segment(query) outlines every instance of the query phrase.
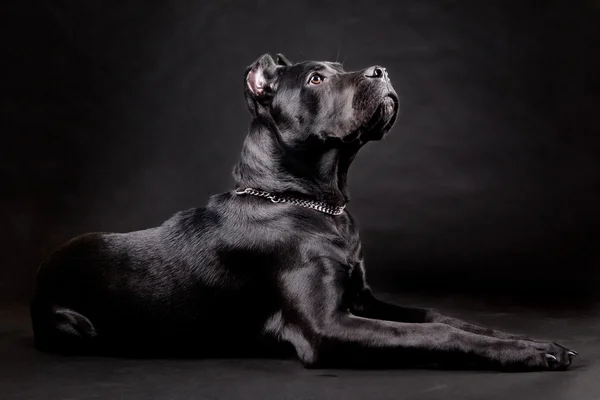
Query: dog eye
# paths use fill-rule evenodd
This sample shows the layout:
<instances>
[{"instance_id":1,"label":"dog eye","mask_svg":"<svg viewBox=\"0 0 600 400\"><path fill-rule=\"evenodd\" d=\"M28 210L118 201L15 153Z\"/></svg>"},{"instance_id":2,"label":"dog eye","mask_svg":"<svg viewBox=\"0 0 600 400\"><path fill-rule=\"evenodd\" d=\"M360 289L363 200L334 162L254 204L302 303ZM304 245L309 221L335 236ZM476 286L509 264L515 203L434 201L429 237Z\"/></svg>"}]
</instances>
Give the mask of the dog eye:
<instances>
[{"instance_id":1,"label":"dog eye","mask_svg":"<svg viewBox=\"0 0 600 400\"><path fill-rule=\"evenodd\" d=\"M310 78L309 83L312 84L317 85L323 82L324 78L321 75L317 74L313 74Z\"/></svg>"}]
</instances>

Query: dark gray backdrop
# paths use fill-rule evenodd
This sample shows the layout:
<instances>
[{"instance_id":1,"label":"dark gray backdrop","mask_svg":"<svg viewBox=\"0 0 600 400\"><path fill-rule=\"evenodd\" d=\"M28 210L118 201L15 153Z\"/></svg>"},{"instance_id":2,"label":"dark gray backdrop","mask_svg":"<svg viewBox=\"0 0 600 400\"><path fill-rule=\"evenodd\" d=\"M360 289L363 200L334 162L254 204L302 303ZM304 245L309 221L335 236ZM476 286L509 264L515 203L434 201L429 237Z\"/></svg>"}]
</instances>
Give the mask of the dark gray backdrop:
<instances>
[{"instance_id":1,"label":"dark gray backdrop","mask_svg":"<svg viewBox=\"0 0 600 400\"><path fill-rule=\"evenodd\" d=\"M242 93L243 69L264 52L284 52L291 60L318 59L343 61L348 70L383 64L401 96L401 119L386 139L365 147L350 170L351 210L360 222L372 282L380 290L437 290L460 292L532 293L547 297L595 293L600 265L600 139L599 105L600 3L591 1L353 1L35 1L2 2L1 77L1 168L0 299L27 299L38 263L55 247L77 234L89 231L129 231L157 225L178 210L203 205L210 194L232 189L231 168L238 156L249 121Z\"/></svg>"}]
</instances>

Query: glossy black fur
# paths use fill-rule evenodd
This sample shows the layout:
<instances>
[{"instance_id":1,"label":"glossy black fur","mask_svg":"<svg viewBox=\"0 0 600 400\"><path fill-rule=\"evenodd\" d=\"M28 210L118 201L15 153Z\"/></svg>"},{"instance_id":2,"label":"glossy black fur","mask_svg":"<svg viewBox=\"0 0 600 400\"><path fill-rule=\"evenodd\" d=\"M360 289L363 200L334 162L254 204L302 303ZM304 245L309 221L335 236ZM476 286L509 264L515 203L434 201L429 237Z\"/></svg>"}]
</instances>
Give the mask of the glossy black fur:
<instances>
[{"instance_id":1,"label":"glossy black fur","mask_svg":"<svg viewBox=\"0 0 600 400\"><path fill-rule=\"evenodd\" d=\"M368 367L430 365L454 368L541 369L565 369L572 359L563 347L471 325L431 310L390 305L376 299L367 285L358 228L348 210L337 217L309 209L248 195L238 195L233 191L211 197L206 207L179 212L159 227L128 233L92 233L75 238L56 251L40 267L31 312L36 345L41 350L75 354L213 356L240 355L290 348L306 366ZM321 62L291 63L279 54L277 62L265 54L246 70L244 86L252 123L234 174L237 188L248 187L341 205L349 201L346 179L348 169L358 150L368 141L380 139L392 126L398 112L398 100L384 69L378 66L355 72L345 72L340 64ZM318 71L323 81L315 85L310 75Z\"/></svg>"}]
</instances>

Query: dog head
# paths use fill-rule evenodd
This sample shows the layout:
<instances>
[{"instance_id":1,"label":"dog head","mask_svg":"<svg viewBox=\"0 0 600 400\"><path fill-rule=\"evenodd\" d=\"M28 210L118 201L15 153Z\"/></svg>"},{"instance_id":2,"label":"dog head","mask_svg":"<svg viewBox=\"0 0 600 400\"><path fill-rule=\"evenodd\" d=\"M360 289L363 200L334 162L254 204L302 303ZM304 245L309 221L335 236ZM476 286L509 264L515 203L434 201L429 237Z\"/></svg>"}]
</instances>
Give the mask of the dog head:
<instances>
[{"instance_id":1,"label":"dog head","mask_svg":"<svg viewBox=\"0 0 600 400\"><path fill-rule=\"evenodd\" d=\"M275 125L285 142L295 143L315 138L323 140L337 140L347 143L358 140L362 142L381 139L393 126L398 114L398 97L390 82L385 67L374 66L358 71L346 72L340 63L308 61L294 64L278 53L276 61L266 53L247 68L245 76L245 94L249 109L253 116L262 123Z\"/></svg>"}]
</instances>

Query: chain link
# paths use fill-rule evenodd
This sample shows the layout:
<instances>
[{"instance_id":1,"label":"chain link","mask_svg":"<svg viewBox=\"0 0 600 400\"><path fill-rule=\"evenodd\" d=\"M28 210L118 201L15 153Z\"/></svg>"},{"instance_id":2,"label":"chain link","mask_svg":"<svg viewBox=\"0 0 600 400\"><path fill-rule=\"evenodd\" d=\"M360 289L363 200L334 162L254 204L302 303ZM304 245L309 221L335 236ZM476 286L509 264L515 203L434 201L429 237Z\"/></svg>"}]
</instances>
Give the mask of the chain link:
<instances>
[{"instance_id":1,"label":"chain link","mask_svg":"<svg viewBox=\"0 0 600 400\"><path fill-rule=\"evenodd\" d=\"M263 197L268 199L275 203L288 203L300 206L306 208L314 209L321 212L332 215L339 215L343 213L345 206L333 206L323 202L299 199L291 197L277 195L264 191L259 190L252 188L247 188L243 189L236 189L235 193L239 195L249 194L254 196Z\"/></svg>"}]
</instances>

